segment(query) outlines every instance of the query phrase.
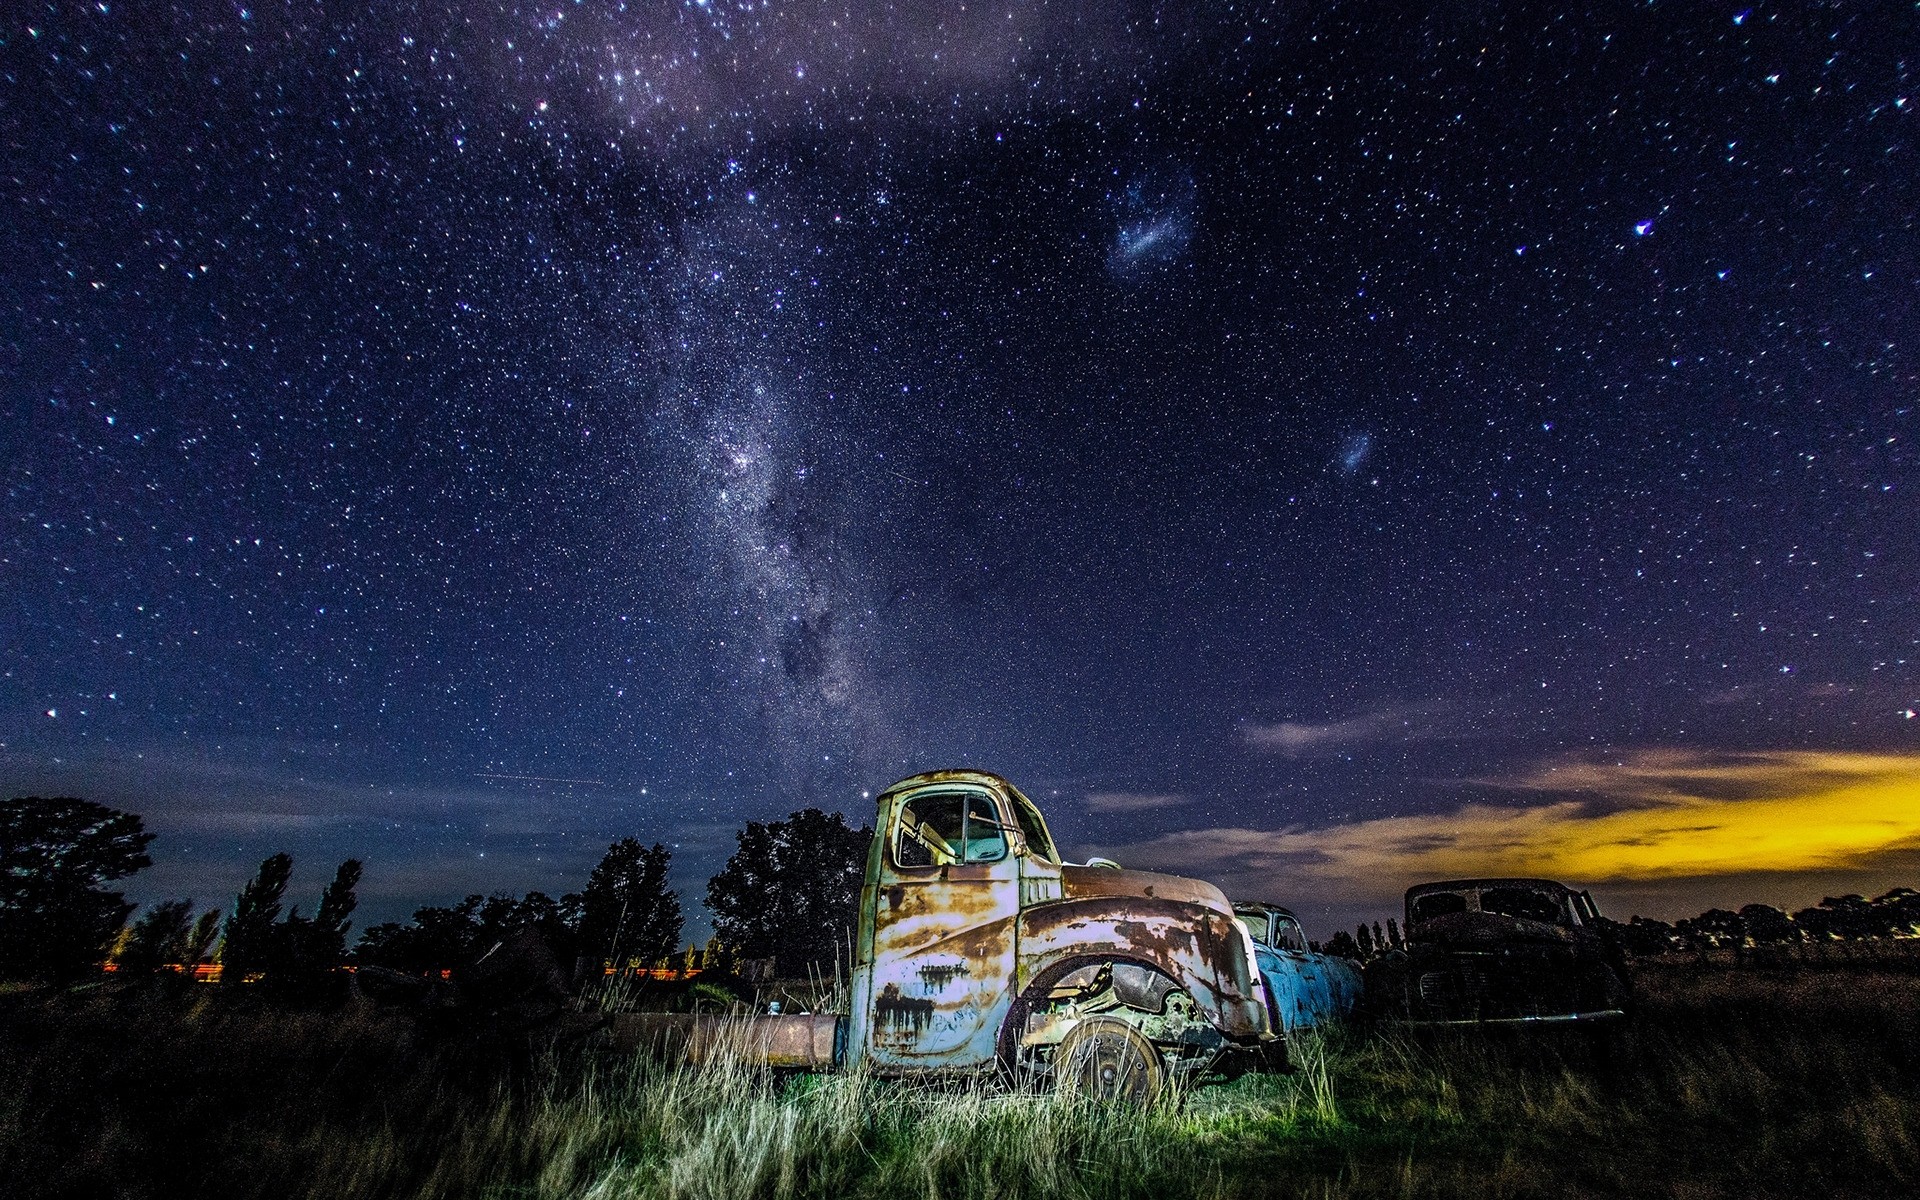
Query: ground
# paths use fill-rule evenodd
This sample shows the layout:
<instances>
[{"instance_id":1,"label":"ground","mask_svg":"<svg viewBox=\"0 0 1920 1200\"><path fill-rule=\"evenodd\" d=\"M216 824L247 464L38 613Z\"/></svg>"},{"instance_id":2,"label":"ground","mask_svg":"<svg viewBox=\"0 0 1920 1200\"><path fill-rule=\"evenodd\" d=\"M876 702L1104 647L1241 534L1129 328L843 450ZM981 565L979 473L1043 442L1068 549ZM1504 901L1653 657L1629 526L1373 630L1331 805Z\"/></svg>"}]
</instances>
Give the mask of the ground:
<instances>
[{"instance_id":1,"label":"ground","mask_svg":"<svg viewBox=\"0 0 1920 1200\"><path fill-rule=\"evenodd\" d=\"M1819 963L1675 961L1641 971L1639 1013L1617 1037L1415 1036L1396 1030L1346 1030L1298 1047L1296 1072L1199 1089L1177 1107L1146 1113L1074 1106L993 1086L911 1087L858 1076L772 1078L750 1071L679 1072L575 1049L542 1055L365 1007L310 1013L214 988L23 991L0 997L0 1192L13 1196L677 1196L1156 1196L1882 1196L1920 1192L1920 959L1881 954Z\"/></svg>"}]
</instances>

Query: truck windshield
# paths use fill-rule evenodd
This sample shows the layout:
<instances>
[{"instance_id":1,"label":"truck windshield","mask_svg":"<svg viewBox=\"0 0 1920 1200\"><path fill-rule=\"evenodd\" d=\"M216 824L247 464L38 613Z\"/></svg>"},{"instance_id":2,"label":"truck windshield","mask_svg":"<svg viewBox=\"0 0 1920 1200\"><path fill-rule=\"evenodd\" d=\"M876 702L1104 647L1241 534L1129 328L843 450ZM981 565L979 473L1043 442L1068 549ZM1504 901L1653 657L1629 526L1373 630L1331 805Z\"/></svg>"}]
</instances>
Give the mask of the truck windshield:
<instances>
[{"instance_id":1,"label":"truck windshield","mask_svg":"<svg viewBox=\"0 0 1920 1200\"><path fill-rule=\"evenodd\" d=\"M1410 925L1415 924L1438 917L1467 911L1467 901L1465 896L1451 892L1438 892L1419 896L1410 903L1408 915Z\"/></svg>"},{"instance_id":2,"label":"truck windshield","mask_svg":"<svg viewBox=\"0 0 1920 1200\"><path fill-rule=\"evenodd\" d=\"M1481 911L1546 923L1565 925L1571 923L1557 896L1548 894L1534 888L1520 887L1490 887L1481 890L1480 903Z\"/></svg>"},{"instance_id":3,"label":"truck windshield","mask_svg":"<svg viewBox=\"0 0 1920 1200\"><path fill-rule=\"evenodd\" d=\"M1055 851L1037 808L1018 791L1011 793L1017 821L1023 834L1030 856L1049 862L1058 862Z\"/></svg>"}]
</instances>

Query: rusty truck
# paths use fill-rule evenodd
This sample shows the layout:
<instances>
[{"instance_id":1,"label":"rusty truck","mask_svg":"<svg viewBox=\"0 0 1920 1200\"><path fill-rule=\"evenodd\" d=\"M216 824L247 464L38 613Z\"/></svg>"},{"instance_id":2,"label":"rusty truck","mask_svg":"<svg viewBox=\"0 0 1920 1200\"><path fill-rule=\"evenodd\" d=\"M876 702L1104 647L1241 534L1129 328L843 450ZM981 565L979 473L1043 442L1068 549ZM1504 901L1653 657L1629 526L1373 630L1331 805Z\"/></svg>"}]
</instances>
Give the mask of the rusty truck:
<instances>
[{"instance_id":1,"label":"rusty truck","mask_svg":"<svg viewBox=\"0 0 1920 1200\"><path fill-rule=\"evenodd\" d=\"M1144 1102L1241 1054L1255 1059L1284 1029L1266 1000L1250 934L1220 889L1203 881L1118 867L1101 859L1082 866L1062 861L1039 808L1007 779L980 770L940 770L905 778L882 791L861 897L847 1014L760 1014L744 1018L632 1013L614 1020L615 1042L632 1048L646 1045L699 1062L725 1043L771 1065L817 1070L860 1066L880 1074L930 1076L1001 1072L1105 1099Z\"/></svg>"}]
</instances>

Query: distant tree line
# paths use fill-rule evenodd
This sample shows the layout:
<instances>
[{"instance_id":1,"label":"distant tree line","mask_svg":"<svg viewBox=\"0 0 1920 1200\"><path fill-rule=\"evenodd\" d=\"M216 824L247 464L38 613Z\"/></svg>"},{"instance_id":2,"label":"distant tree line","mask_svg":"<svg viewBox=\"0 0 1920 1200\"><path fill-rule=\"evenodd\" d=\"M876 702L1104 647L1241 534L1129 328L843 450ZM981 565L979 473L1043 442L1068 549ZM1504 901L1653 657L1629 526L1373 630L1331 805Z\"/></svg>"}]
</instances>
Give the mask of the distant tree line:
<instances>
[{"instance_id":1,"label":"distant tree line","mask_svg":"<svg viewBox=\"0 0 1920 1200\"><path fill-rule=\"evenodd\" d=\"M1752 903L1735 910L1717 908L1672 923L1638 916L1625 923L1602 919L1630 954L1641 957L1731 949L1737 951L1763 946L1860 941L1888 938L1920 937L1920 891L1901 886L1871 899L1856 894L1822 899L1819 903L1791 913L1771 905ZM1315 947L1333 955L1366 961L1406 947L1405 938L1394 919L1385 922L1361 923L1351 934L1343 930Z\"/></svg>"},{"instance_id":2,"label":"distant tree line","mask_svg":"<svg viewBox=\"0 0 1920 1200\"><path fill-rule=\"evenodd\" d=\"M1871 899L1855 894L1825 898L1815 905L1790 913L1768 904L1748 904L1737 910L1713 909L1672 923L1636 916L1625 925L1615 925L1629 953L1640 956L1811 943L1845 942L1920 936L1920 891L1901 886Z\"/></svg>"},{"instance_id":3,"label":"distant tree line","mask_svg":"<svg viewBox=\"0 0 1920 1200\"><path fill-rule=\"evenodd\" d=\"M648 968L677 954L684 926L680 898L668 885L671 849L626 837L611 844L578 893L470 896L455 904L419 908L410 921L374 924L349 951L350 924L364 867L356 858L341 862L310 916L285 903L295 863L286 852L269 855L243 885L229 910L196 912L192 899L156 901L130 922L135 906L110 886L152 864L147 849L154 838L138 816L78 798L20 797L0 803L0 978L74 980L98 971L104 961L126 976L192 975L199 966L217 961L222 981L299 995L323 993L337 967L350 962L424 975L450 971L476 960L523 928L537 933L558 960L590 973ZM717 933L703 960L723 968L747 959L768 962L780 975L824 974L849 955L871 830L849 826L843 816L806 808L783 821L751 822L737 835L738 850L706 885Z\"/></svg>"},{"instance_id":4,"label":"distant tree line","mask_svg":"<svg viewBox=\"0 0 1920 1200\"><path fill-rule=\"evenodd\" d=\"M1363 922L1358 925L1352 935L1339 930L1323 947L1316 943L1314 947L1336 956L1366 961L1390 952L1406 950L1406 941L1395 918L1387 918L1384 928L1378 920L1369 925Z\"/></svg>"}]
</instances>

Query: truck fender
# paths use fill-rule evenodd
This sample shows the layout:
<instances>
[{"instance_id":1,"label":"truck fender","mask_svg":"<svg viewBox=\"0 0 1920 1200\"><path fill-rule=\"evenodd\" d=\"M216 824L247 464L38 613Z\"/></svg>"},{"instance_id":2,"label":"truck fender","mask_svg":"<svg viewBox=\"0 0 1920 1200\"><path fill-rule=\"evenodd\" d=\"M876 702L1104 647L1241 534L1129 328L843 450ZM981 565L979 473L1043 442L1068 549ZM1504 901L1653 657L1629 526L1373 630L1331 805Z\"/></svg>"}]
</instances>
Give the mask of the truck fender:
<instances>
[{"instance_id":1,"label":"truck fender","mask_svg":"<svg viewBox=\"0 0 1920 1200\"><path fill-rule=\"evenodd\" d=\"M1065 977L1082 968L1107 964L1139 966L1167 981L1169 991L1176 987L1191 996L1203 1015L1218 1029L1222 1024L1220 1011L1202 998L1213 995L1211 984L1195 977L1193 972L1177 961L1154 961L1152 957L1137 953L1087 953L1082 951L1065 953L1041 967L1010 1005L1001 1025L996 1042L997 1056L1004 1068L1012 1070L1018 1062L1019 1044L1031 1015L1046 1004L1048 995Z\"/></svg>"}]
</instances>

